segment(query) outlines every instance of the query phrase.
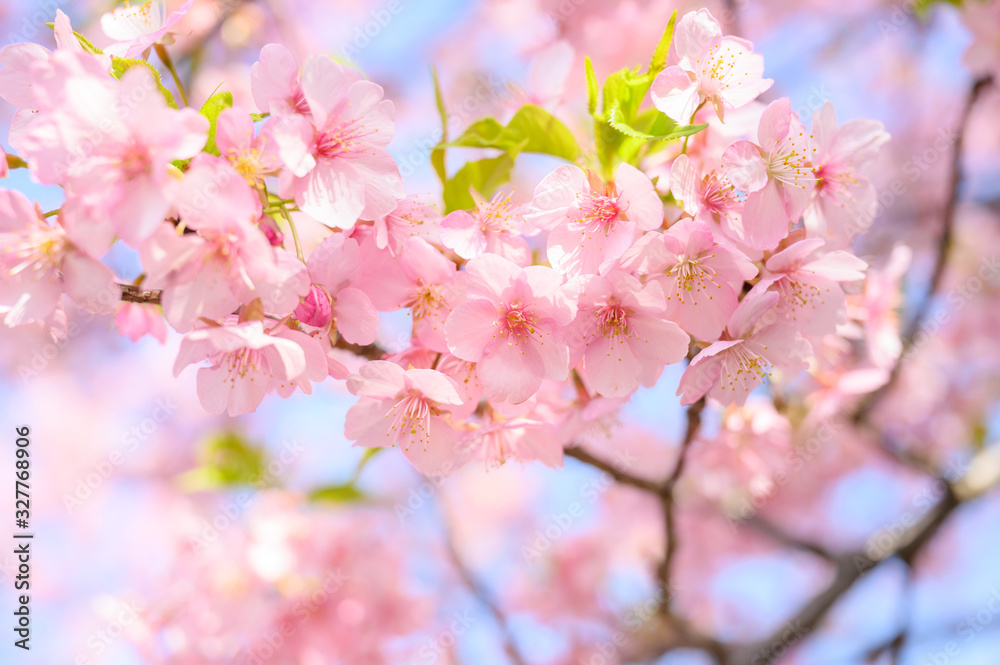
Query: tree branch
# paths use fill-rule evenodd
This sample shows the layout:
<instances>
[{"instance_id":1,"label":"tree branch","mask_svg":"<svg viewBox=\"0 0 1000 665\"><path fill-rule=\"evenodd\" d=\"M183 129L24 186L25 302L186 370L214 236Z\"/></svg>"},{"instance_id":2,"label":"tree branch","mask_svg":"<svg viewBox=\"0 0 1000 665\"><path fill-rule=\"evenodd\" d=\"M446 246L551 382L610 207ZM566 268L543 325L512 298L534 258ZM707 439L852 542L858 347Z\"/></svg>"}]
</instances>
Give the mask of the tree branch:
<instances>
[{"instance_id":1,"label":"tree branch","mask_svg":"<svg viewBox=\"0 0 1000 665\"><path fill-rule=\"evenodd\" d=\"M144 290L137 286L128 284L119 284L122 292L121 297L123 302L146 304L160 305L162 297L162 290L158 289L150 290Z\"/></svg>"},{"instance_id":2,"label":"tree branch","mask_svg":"<svg viewBox=\"0 0 1000 665\"><path fill-rule=\"evenodd\" d=\"M905 358L913 349L917 336L924 324L944 275L952 242L956 213L960 195L960 186L963 178L962 155L966 129L973 108L983 92L994 82L991 75L975 80L968 93L961 114L952 151L950 163L949 191L944 210L942 230L931 276L926 293L903 336L902 348L886 383L867 398L860 406L853 416L853 420L857 425L865 420L884 396L888 394L897 381Z\"/></svg>"},{"instance_id":3,"label":"tree branch","mask_svg":"<svg viewBox=\"0 0 1000 665\"><path fill-rule=\"evenodd\" d=\"M659 494L664 515L665 533L665 555L657 573L662 587L666 592L671 589L672 566L678 547L675 519L675 487L683 472L688 451L701 426L701 414L705 406L704 396L687 409L687 425L684 437L681 442L676 465L671 475L660 488ZM665 593L659 609L664 614L669 614L669 593Z\"/></svg>"}]
</instances>

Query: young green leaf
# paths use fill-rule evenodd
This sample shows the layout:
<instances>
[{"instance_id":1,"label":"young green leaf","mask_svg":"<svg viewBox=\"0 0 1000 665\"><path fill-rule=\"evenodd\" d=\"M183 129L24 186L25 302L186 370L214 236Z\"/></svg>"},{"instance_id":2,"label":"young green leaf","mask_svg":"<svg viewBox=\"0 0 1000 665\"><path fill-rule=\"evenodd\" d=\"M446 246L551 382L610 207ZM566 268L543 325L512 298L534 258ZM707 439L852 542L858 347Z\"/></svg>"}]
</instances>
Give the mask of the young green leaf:
<instances>
[{"instance_id":1,"label":"young green leaf","mask_svg":"<svg viewBox=\"0 0 1000 665\"><path fill-rule=\"evenodd\" d=\"M514 157L523 152L547 154L573 161L580 155L580 148L573 134L560 120L543 109L532 105L526 105L517 112L505 128L493 118L485 118L474 123L456 140L445 145L458 147L497 148Z\"/></svg>"},{"instance_id":2,"label":"young green leaf","mask_svg":"<svg viewBox=\"0 0 1000 665\"><path fill-rule=\"evenodd\" d=\"M130 58L121 58L116 56L112 56L112 66L111 73L114 78L120 79L126 71L133 67L140 66L146 67L153 75L155 81L168 106L177 110L178 107L171 92L163 86L159 72L149 63L142 60Z\"/></svg>"},{"instance_id":3,"label":"young green leaf","mask_svg":"<svg viewBox=\"0 0 1000 665\"><path fill-rule=\"evenodd\" d=\"M224 110L233 107L233 97L231 92L227 91L223 91L212 95L205 103L200 110L199 113L208 119L210 123L207 142L204 148L205 152L216 155L220 154L215 140L216 136L218 116Z\"/></svg>"},{"instance_id":4,"label":"young green leaf","mask_svg":"<svg viewBox=\"0 0 1000 665\"><path fill-rule=\"evenodd\" d=\"M596 117L598 92L598 85L592 62L588 55L585 59L585 67L588 98L588 111L591 115Z\"/></svg>"},{"instance_id":5,"label":"young green leaf","mask_svg":"<svg viewBox=\"0 0 1000 665\"><path fill-rule=\"evenodd\" d=\"M431 72L434 86L435 100L436 105L441 122L441 144L447 143L448 139L448 122L447 111L442 92L439 79L436 68L432 67ZM446 163L446 154L443 147L436 147L431 151L430 161L442 184L446 182L447 178Z\"/></svg>"},{"instance_id":6,"label":"young green leaf","mask_svg":"<svg viewBox=\"0 0 1000 665\"><path fill-rule=\"evenodd\" d=\"M470 191L471 186L485 198L491 197L495 190L508 181L514 164L514 158L507 153L499 157L470 162L466 164L456 173L454 177L446 182L444 188L444 199L446 214L461 209L471 209L476 205Z\"/></svg>"},{"instance_id":7,"label":"young green leaf","mask_svg":"<svg viewBox=\"0 0 1000 665\"><path fill-rule=\"evenodd\" d=\"M664 33L654 52L648 71L649 75L654 76L664 69L672 41L677 13L676 9L672 14Z\"/></svg>"},{"instance_id":8,"label":"young green leaf","mask_svg":"<svg viewBox=\"0 0 1000 665\"><path fill-rule=\"evenodd\" d=\"M308 499L313 502L326 503L346 503L359 501L365 499L366 495L353 484L348 484L324 486L309 492Z\"/></svg>"}]
</instances>

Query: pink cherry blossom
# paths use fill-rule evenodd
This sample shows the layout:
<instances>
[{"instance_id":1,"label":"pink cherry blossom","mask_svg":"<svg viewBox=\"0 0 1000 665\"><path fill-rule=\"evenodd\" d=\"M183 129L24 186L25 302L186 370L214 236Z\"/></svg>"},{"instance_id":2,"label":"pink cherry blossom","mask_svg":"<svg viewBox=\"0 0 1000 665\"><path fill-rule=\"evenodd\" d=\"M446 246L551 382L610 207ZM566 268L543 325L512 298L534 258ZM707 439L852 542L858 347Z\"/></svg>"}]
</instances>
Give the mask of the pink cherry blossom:
<instances>
[{"instance_id":1,"label":"pink cherry blossom","mask_svg":"<svg viewBox=\"0 0 1000 665\"><path fill-rule=\"evenodd\" d=\"M741 226L735 230L738 239L753 249L766 249L775 245L788 235L790 225L798 221L814 187L815 178L810 160L813 153L809 135L791 110L788 98L781 98L768 106L761 118L757 134L758 145L743 140L730 146L723 158L729 180L738 188L748 193L744 206Z\"/></svg>"},{"instance_id":2,"label":"pink cherry blossom","mask_svg":"<svg viewBox=\"0 0 1000 665\"><path fill-rule=\"evenodd\" d=\"M420 237L432 243L440 244L439 229L441 215L434 207L421 201L416 197L408 197L398 201L397 207L391 212L374 220L376 246L380 249L387 249L393 257L400 251L403 243L410 237Z\"/></svg>"},{"instance_id":3,"label":"pink cherry blossom","mask_svg":"<svg viewBox=\"0 0 1000 665\"><path fill-rule=\"evenodd\" d=\"M743 202L725 175L716 170L710 170L702 176L694 163L684 154L680 154L671 165L671 192L676 200L680 203L684 212L700 222L717 225L730 237L737 238L742 225L742 214Z\"/></svg>"},{"instance_id":4,"label":"pink cherry blossom","mask_svg":"<svg viewBox=\"0 0 1000 665\"><path fill-rule=\"evenodd\" d=\"M168 108L148 70L143 67L134 67L125 72L119 84L93 77L60 81L66 107L42 115L32 122L20 139L20 150L44 183L64 185L81 218L108 219L116 233L128 242L137 245L150 236L161 224L169 211L178 180L172 161L194 157L205 146L208 120L192 109L175 110Z\"/></svg>"},{"instance_id":5,"label":"pink cherry blossom","mask_svg":"<svg viewBox=\"0 0 1000 665\"><path fill-rule=\"evenodd\" d=\"M866 229L873 221L877 206L875 187L865 175L866 168L873 162L879 150L891 138L884 130L882 123L872 120L854 119L838 127L832 103L827 101L820 110L814 110L811 135L814 148L811 159L817 181L813 198L804 211L804 224L810 235L836 242L837 246L845 248L857 233Z\"/></svg>"},{"instance_id":6,"label":"pink cherry blossom","mask_svg":"<svg viewBox=\"0 0 1000 665\"><path fill-rule=\"evenodd\" d=\"M121 333L127 336L134 342L147 335L154 336L161 344L166 342L167 330L163 316L156 306L142 303L122 302L117 309L115 316L115 323Z\"/></svg>"},{"instance_id":7,"label":"pink cherry blossom","mask_svg":"<svg viewBox=\"0 0 1000 665\"><path fill-rule=\"evenodd\" d=\"M380 252L364 265L364 289L378 309L386 311L409 308L413 323L413 336L423 345L438 352L446 352L448 348L445 338L445 322L455 305L464 300L464 274L459 277L454 263L422 238L412 236L403 243L399 257L394 259L386 252Z\"/></svg>"},{"instance_id":8,"label":"pink cherry blossom","mask_svg":"<svg viewBox=\"0 0 1000 665\"><path fill-rule=\"evenodd\" d=\"M658 228L663 224L663 206L649 178L633 166L623 162L617 169L614 183L604 183L593 173L588 174L576 166L566 165L559 167L543 179L536 189L528 221L539 228L550 230L547 246L547 257L555 269L570 276L603 272L632 245L642 232Z\"/></svg>"},{"instance_id":9,"label":"pink cherry blossom","mask_svg":"<svg viewBox=\"0 0 1000 665\"><path fill-rule=\"evenodd\" d=\"M359 80L357 75L326 56L315 56L305 63L302 79L302 90L311 110L311 118L293 115L270 119L281 160L288 169L288 178L283 179L283 191L294 197L301 210L328 225L350 229L360 217L371 219L390 213L405 194L397 165L386 150L394 131L394 108L391 102L382 100L382 87L369 81Z\"/></svg>"},{"instance_id":10,"label":"pink cherry blossom","mask_svg":"<svg viewBox=\"0 0 1000 665\"><path fill-rule=\"evenodd\" d=\"M660 285L654 281L643 286L635 277L620 271L612 271L604 276L591 276L583 279L578 304L578 312L570 332L574 355L582 356L581 368L585 382L599 394L608 397L624 397L635 391L639 385L652 386L666 365L678 362L688 354L689 338L676 324L663 318L667 303Z\"/></svg>"},{"instance_id":11,"label":"pink cherry blossom","mask_svg":"<svg viewBox=\"0 0 1000 665\"><path fill-rule=\"evenodd\" d=\"M696 110L707 102L713 106L720 120L724 120L725 111L743 107L771 87L773 80L762 78L764 64L762 56L753 52L753 45L746 40L730 36L723 36L720 24L706 8L685 14L677 23L672 44L679 58L678 64L668 67L658 74L650 89L653 102L658 109L679 124L689 124Z\"/></svg>"},{"instance_id":12,"label":"pink cherry blossom","mask_svg":"<svg viewBox=\"0 0 1000 665\"><path fill-rule=\"evenodd\" d=\"M705 348L693 359L681 378L677 393L681 398L681 405L690 405L706 394L721 403L742 406L750 392L760 385L764 378L771 376L772 367L780 367L794 374L807 366L804 360L809 351L809 346L791 325L783 322L774 323L769 311L777 304L779 294L762 292L745 297L730 319L726 330L728 337Z\"/></svg>"},{"instance_id":13,"label":"pink cherry blossom","mask_svg":"<svg viewBox=\"0 0 1000 665\"><path fill-rule=\"evenodd\" d=\"M169 32L187 13L193 5L194 0L187 0L175 11L167 15L166 0L149 0L137 6L128 4L103 15L101 19L101 27L106 35L117 42L103 49L106 53L125 58L132 58L138 56L156 43L171 44L173 39Z\"/></svg>"},{"instance_id":14,"label":"pink cherry blossom","mask_svg":"<svg viewBox=\"0 0 1000 665\"><path fill-rule=\"evenodd\" d=\"M347 412L345 435L359 446L372 447L400 447L417 470L427 475L445 475L454 467L457 454L455 431L443 416L453 407L463 404L455 381L438 371L426 369L403 369L394 363L386 361L373 361L363 365L359 373L348 378L347 385L350 392L362 398Z\"/></svg>"},{"instance_id":15,"label":"pink cherry blossom","mask_svg":"<svg viewBox=\"0 0 1000 665\"><path fill-rule=\"evenodd\" d=\"M467 301L456 306L444 326L449 350L458 358L477 363L477 374L489 399L496 402L522 403L537 391L543 379L564 380L569 372L569 350L562 328L572 321L576 311L575 297L563 286L561 277L551 268L536 266L522 268L496 255L485 254L467 263L466 270L468 274Z\"/></svg>"},{"instance_id":16,"label":"pink cherry blossom","mask_svg":"<svg viewBox=\"0 0 1000 665\"><path fill-rule=\"evenodd\" d=\"M255 411L267 393L275 389L287 396L289 385L309 386L307 377L317 376L307 361L322 361L323 355L316 340L309 336L280 326L267 330L261 321L249 321L242 323L228 320L227 325L206 327L188 333L182 341L174 367L176 376L187 366L207 359L211 366L199 368L197 378L197 393L202 404L209 413L227 413L232 416ZM326 376L325 363L322 367L322 377Z\"/></svg>"},{"instance_id":17,"label":"pink cherry blossom","mask_svg":"<svg viewBox=\"0 0 1000 665\"><path fill-rule=\"evenodd\" d=\"M846 322L845 297L839 282L849 282L863 279L867 263L845 251L836 250L819 256L814 256L826 243L821 239L813 238L799 241L770 257L765 264L767 274L753 287L756 292L771 291L778 293L780 297L772 311L781 319L793 324L804 335L822 335L834 332L838 324Z\"/></svg>"},{"instance_id":18,"label":"pink cherry blossom","mask_svg":"<svg viewBox=\"0 0 1000 665\"><path fill-rule=\"evenodd\" d=\"M463 258L472 259L488 252L501 256L524 268L532 263L531 251L526 240L521 235L524 225L525 206L511 203L511 196L500 191L490 201L486 201L473 189L472 194L476 203L475 211L460 210L452 212L442 219L439 229L442 244Z\"/></svg>"},{"instance_id":19,"label":"pink cherry blossom","mask_svg":"<svg viewBox=\"0 0 1000 665\"><path fill-rule=\"evenodd\" d=\"M557 469L563 466L563 445L552 434L551 425L542 420L519 416L506 419L490 409L489 421L473 430L463 437L461 445L463 449L467 449L479 459L483 460L488 468L496 468L502 466L510 459L525 463L537 460L550 468Z\"/></svg>"},{"instance_id":20,"label":"pink cherry blossom","mask_svg":"<svg viewBox=\"0 0 1000 665\"><path fill-rule=\"evenodd\" d=\"M192 163L177 193L177 211L184 226L198 233L182 233L168 224L161 224L160 230L144 246L142 255L151 284L164 287L162 303L164 313L171 325L181 331L187 330L201 317L216 319L230 314L240 305L260 298L268 313L283 315L290 313L308 291L309 285L304 265L274 248L254 222L260 214L261 202L241 176L223 158L206 155Z\"/></svg>"},{"instance_id":21,"label":"pink cherry blossom","mask_svg":"<svg viewBox=\"0 0 1000 665\"><path fill-rule=\"evenodd\" d=\"M329 308L328 325L350 343L364 345L374 343L377 334L378 319L376 310L369 296L359 287L362 279L362 255L357 241L340 233L334 233L322 242L310 255L307 261L309 276L314 286L311 296L327 302L318 310L321 315ZM309 308L308 300L302 307Z\"/></svg>"},{"instance_id":22,"label":"pink cherry blossom","mask_svg":"<svg viewBox=\"0 0 1000 665\"><path fill-rule=\"evenodd\" d=\"M756 276L757 270L747 257L738 251L716 243L710 228L705 224L691 220L680 220L664 233L649 233L639 240L622 258L622 267L634 270L659 284L666 299L666 317L699 340L710 341L717 339L738 305L738 297L744 282Z\"/></svg>"},{"instance_id":23,"label":"pink cherry blossom","mask_svg":"<svg viewBox=\"0 0 1000 665\"><path fill-rule=\"evenodd\" d=\"M110 269L74 246L58 220L53 224L42 218L38 209L20 192L0 188L0 266L4 271L0 286L0 311L7 326L16 326L47 319L58 307L61 295L65 293L79 304L99 312L112 312L120 299L120 290Z\"/></svg>"},{"instance_id":24,"label":"pink cherry blossom","mask_svg":"<svg viewBox=\"0 0 1000 665\"><path fill-rule=\"evenodd\" d=\"M310 115L309 104L304 95L299 74L299 65L293 54L285 46L273 43L264 46L261 51L259 61L252 66L250 79L253 98L260 112L275 115Z\"/></svg>"},{"instance_id":25,"label":"pink cherry blossom","mask_svg":"<svg viewBox=\"0 0 1000 665\"><path fill-rule=\"evenodd\" d=\"M248 112L238 107L233 107L220 113L217 120L216 144L221 155L231 162L234 168L251 186L260 188L268 176L277 175L279 167L276 144L271 133L272 125L265 125L260 134L255 136L253 122Z\"/></svg>"}]
</instances>

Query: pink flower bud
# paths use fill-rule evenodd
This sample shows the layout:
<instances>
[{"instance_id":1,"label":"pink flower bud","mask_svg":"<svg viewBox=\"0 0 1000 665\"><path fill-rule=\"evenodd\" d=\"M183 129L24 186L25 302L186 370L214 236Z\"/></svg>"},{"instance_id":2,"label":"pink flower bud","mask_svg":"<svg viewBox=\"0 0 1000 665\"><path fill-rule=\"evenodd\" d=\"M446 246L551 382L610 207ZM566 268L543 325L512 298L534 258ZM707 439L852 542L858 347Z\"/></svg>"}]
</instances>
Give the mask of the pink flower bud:
<instances>
[{"instance_id":1,"label":"pink flower bud","mask_svg":"<svg viewBox=\"0 0 1000 665\"><path fill-rule=\"evenodd\" d=\"M314 284L301 304L295 309L295 317L304 324L320 328L324 328L330 323L332 316L331 302L329 296L319 287Z\"/></svg>"}]
</instances>

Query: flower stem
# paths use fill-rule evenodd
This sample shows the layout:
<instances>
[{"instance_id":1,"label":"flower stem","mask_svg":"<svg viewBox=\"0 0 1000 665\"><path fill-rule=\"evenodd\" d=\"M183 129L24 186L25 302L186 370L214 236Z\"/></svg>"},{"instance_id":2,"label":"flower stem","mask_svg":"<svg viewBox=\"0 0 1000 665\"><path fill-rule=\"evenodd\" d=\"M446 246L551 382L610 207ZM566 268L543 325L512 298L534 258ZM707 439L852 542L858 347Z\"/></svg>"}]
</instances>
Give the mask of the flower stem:
<instances>
[{"instance_id":1,"label":"flower stem","mask_svg":"<svg viewBox=\"0 0 1000 665\"><path fill-rule=\"evenodd\" d=\"M171 75L175 83L182 101L185 106L189 105L188 99L183 85L173 63L171 56L165 47L159 43L154 46L157 54Z\"/></svg>"},{"instance_id":2,"label":"flower stem","mask_svg":"<svg viewBox=\"0 0 1000 665\"><path fill-rule=\"evenodd\" d=\"M289 212L283 203L278 206L289 225L296 249L297 258L304 263L306 262L304 257L296 227Z\"/></svg>"}]
</instances>

